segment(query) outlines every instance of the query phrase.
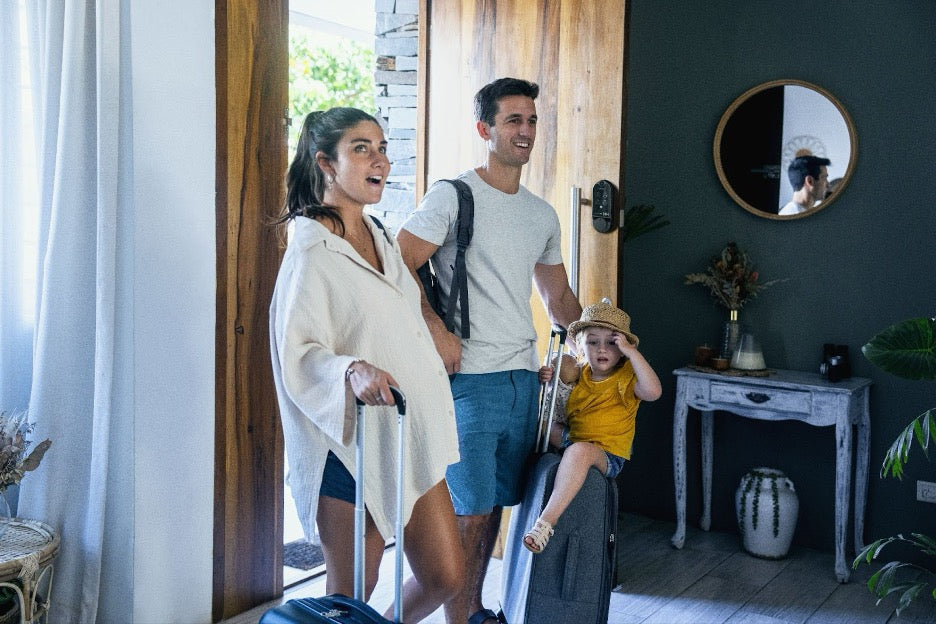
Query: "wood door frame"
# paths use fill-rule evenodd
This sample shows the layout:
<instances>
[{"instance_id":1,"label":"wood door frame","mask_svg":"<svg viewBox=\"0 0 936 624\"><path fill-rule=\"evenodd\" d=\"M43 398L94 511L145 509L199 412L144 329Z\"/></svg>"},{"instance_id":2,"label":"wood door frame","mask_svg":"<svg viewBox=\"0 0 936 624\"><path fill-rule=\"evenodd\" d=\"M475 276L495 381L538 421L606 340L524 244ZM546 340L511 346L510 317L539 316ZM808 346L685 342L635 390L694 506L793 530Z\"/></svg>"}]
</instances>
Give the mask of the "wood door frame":
<instances>
[{"instance_id":1,"label":"wood door frame","mask_svg":"<svg viewBox=\"0 0 936 624\"><path fill-rule=\"evenodd\" d=\"M285 125L288 93L288 0L216 0L216 232L215 467L212 620L217 622L282 595L283 488L283 439L270 363L268 312L281 255L279 240L270 222L283 204L286 157Z\"/></svg>"},{"instance_id":2,"label":"wood door frame","mask_svg":"<svg viewBox=\"0 0 936 624\"><path fill-rule=\"evenodd\" d=\"M277 213L284 199L283 177L286 170L286 126L288 91L288 0L215 0L216 26L216 252L217 263L215 385L215 498L212 621L228 618L282 595L283 487L284 454L282 432L272 377L268 333L268 308L283 249L268 219ZM431 0L419 0L417 155L416 197L420 197L426 189L428 130L426 119L431 78L428 74ZM581 254L587 258L619 256L618 236L612 234L582 245ZM595 291L619 288L616 269L612 276L589 276L588 280L607 281Z\"/></svg>"}]
</instances>

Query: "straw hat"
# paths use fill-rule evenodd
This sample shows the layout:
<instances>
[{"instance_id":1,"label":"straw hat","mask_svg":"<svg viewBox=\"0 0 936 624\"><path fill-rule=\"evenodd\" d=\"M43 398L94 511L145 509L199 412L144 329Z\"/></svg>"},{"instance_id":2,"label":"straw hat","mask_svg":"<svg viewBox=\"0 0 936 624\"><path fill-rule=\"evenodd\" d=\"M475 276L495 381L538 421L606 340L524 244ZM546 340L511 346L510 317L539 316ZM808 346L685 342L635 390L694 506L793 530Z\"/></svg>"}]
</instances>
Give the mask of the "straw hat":
<instances>
[{"instance_id":1,"label":"straw hat","mask_svg":"<svg viewBox=\"0 0 936 624\"><path fill-rule=\"evenodd\" d=\"M638 337L630 332L630 318L627 313L607 303L601 302L586 307L583 311L580 320L572 322L567 329L569 337L573 339L578 332L589 327L601 327L622 333L632 345L637 346L639 342Z\"/></svg>"}]
</instances>

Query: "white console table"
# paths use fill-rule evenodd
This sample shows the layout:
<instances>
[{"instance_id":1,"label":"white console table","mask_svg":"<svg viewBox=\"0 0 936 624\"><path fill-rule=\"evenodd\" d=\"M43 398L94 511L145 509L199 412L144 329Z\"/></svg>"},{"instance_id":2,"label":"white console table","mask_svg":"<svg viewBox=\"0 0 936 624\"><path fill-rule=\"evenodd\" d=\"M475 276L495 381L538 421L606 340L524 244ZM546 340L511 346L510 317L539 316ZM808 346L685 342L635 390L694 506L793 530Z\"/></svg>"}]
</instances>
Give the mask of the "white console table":
<instances>
[{"instance_id":1,"label":"white console table","mask_svg":"<svg viewBox=\"0 0 936 624\"><path fill-rule=\"evenodd\" d=\"M672 372L678 377L674 414L674 463L677 529L671 541L676 548L683 548L686 532L686 426L688 407L701 411L703 511L700 527L709 531L711 518L711 491L713 452L713 411L720 410L748 418L773 421L797 420L816 426L835 426L836 462L835 485L835 574L840 583L848 582L851 570L845 558L846 537L852 480L854 474L854 545L857 553L863 546L863 530L868 480L870 415L869 410L869 379L855 377L832 383L817 373L777 370L764 377L743 376L681 368ZM853 427L857 427L857 457L853 457Z\"/></svg>"}]
</instances>

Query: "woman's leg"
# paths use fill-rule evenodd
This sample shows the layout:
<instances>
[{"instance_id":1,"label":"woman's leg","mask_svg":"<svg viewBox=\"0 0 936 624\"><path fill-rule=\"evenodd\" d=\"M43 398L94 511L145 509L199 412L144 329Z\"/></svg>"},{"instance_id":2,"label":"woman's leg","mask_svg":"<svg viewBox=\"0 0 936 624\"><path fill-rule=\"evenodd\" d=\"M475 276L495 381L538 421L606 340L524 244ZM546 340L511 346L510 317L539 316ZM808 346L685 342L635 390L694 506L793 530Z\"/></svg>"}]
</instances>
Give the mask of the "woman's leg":
<instances>
[{"instance_id":1,"label":"woman's leg","mask_svg":"<svg viewBox=\"0 0 936 624\"><path fill-rule=\"evenodd\" d=\"M555 525L561 515L581 488L587 475L588 470L593 466L599 469L603 475L607 468L607 457L603 449L590 442L576 442L565 449L556 474L553 490L545 507L540 517L551 525Z\"/></svg>"},{"instance_id":2,"label":"woman's leg","mask_svg":"<svg viewBox=\"0 0 936 624\"><path fill-rule=\"evenodd\" d=\"M326 571L326 594L339 593L353 597L354 583L354 505L346 501L323 495L319 499L317 518L317 523L321 539ZM377 582L379 565L385 548L385 541L368 513L365 524L365 597L369 598Z\"/></svg>"},{"instance_id":3,"label":"woman's leg","mask_svg":"<svg viewBox=\"0 0 936 624\"><path fill-rule=\"evenodd\" d=\"M406 622L417 622L434 612L443 602L462 590L465 582L465 557L448 488L444 479L427 492L416 502L410 520L404 529L405 537L404 548L413 576L405 583L403 591L403 614ZM385 617L392 618L393 606L387 609Z\"/></svg>"}]
</instances>

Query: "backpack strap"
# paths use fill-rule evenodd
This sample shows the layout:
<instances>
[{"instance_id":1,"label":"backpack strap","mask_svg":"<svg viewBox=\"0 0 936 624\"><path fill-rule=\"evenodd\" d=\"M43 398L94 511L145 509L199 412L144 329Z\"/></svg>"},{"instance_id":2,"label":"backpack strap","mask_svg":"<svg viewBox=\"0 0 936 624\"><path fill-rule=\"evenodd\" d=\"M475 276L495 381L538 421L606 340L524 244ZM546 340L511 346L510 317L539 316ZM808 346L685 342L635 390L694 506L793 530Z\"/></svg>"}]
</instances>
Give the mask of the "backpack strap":
<instances>
[{"instance_id":1,"label":"backpack strap","mask_svg":"<svg viewBox=\"0 0 936 624\"><path fill-rule=\"evenodd\" d=\"M393 242L387 229L378 218L372 215L368 214L372 221L379 227L387 241L392 247Z\"/></svg>"},{"instance_id":2,"label":"backpack strap","mask_svg":"<svg viewBox=\"0 0 936 624\"><path fill-rule=\"evenodd\" d=\"M462 179L448 179L443 181L451 184L455 187L458 198L459 207L456 222L456 238L457 248L454 268L444 322L448 331L453 331L456 303L460 303L461 319L461 338L470 338L467 269L465 259L465 252L470 243L473 233L473 220L474 206L473 197L470 187Z\"/></svg>"}]
</instances>

